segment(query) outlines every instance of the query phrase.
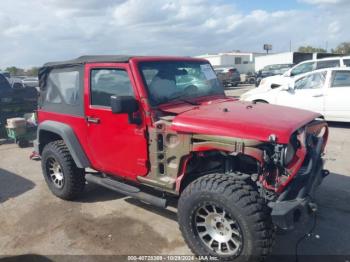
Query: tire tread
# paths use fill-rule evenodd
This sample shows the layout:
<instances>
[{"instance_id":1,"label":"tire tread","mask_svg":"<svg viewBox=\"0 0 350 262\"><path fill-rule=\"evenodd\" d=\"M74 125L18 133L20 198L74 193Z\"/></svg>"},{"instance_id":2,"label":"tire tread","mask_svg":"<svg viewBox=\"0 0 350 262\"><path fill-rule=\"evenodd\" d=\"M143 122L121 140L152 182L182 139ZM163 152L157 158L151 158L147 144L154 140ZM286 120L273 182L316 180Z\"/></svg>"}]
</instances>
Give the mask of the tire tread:
<instances>
[{"instance_id":1,"label":"tire tread","mask_svg":"<svg viewBox=\"0 0 350 262\"><path fill-rule=\"evenodd\" d=\"M182 233L187 244L195 255L203 255L205 251L201 246L200 240L195 241L187 235L195 232L186 232L186 226L183 222L189 220L187 219L188 214L182 213L182 209L193 195L214 192L220 194L230 202L232 201L244 211L248 222L254 232L256 239L254 239L254 259L257 261L263 261L271 252L274 241L274 232L269 209L266 205L264 200L260 196L255 187L248 180L238 179L234 175L220 174L209 174L201 177L194 181L185 188L180 197L178 205L178 214L179 226ZM230 261L231 258L223 259L224 260Z\"/></svg>"},{"instance_id":2,"label":"tire tread","mask_svg":"<svg viewBox=\"0 0 350 262\"><path fill-rule=\"evenodd\" d=\"M83 190L85 186L85 181L84 174L83 170L77 167L72 157L68 148L63 140L57 140L47 144L44 148L42 155L44 156L47 154L57 154L60 159L62 163L61 164L65 172L64 176L68 185L60 194L57 194L56 191L53 191L54 194L59 197L66 200L72 200L76 198L80 195ZM45 168L43 162L43 172L46 172ZM45 179L48 179L45 173ZM52 189L49 184L49 186L52 192Z\"/></svg>"}]
</instances>

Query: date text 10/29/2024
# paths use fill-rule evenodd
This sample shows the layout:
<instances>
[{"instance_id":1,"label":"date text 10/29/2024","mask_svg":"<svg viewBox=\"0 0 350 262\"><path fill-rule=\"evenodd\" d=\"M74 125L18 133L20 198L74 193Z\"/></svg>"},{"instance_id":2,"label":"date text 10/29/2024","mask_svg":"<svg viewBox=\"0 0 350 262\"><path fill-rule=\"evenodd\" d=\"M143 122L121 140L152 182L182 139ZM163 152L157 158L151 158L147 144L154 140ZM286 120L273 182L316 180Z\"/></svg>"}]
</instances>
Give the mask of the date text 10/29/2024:
<instances>
[{"instance_id":1,"label":"date text 10/29/2024","mask_svg":"<svg viewBox=\"0 0 350 262\"><path fill-rule=\"evenodd\" d=\"M144 256L129 256L127 257L128 261L166 261L170 262L175 261L218 261L218 258L213 256L200 256L182 255L184 256L178 255L160 255L154 256L150 255L146 255Z\"/></svg>"}]
</instances>

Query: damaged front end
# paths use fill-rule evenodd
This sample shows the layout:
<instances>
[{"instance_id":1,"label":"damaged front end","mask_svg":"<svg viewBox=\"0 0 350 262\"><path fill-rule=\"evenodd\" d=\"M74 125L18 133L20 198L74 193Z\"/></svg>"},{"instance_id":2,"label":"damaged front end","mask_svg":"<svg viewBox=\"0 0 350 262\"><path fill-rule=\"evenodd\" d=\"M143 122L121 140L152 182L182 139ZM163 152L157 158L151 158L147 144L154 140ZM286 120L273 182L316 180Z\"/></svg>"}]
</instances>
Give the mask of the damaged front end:
<instances>
[{"instance_id":1,"label":"damaged front end","mask_svg":"<svg viewBox=\"0 0 350 262\"><path fill-rule=\"evenodd\" d=\"M284 163L284 168L281 168L282 165L276 165L282 174L275 181L273 189L276 193L274 200L269 202L269 205L272 209L272 217L274 224L283 229L287 230L294 228L294 223L298 221L303 217L317 210L317 206L314 202L314 195L316 188L320 185L322 181L330 172L324 169L324 161L322 158L328 137L328 127L325 121L321 120L315 120L303 128L297 131L294 135L294 140L293 149L288 149L289 145L285 146L283 150L276 150L276 154L280 157L275 157L274 162L279 161L281 164L282 159L288 159L284 150L295 150L294 157L291 158L289 163ZM265 179L262 182L265 188L273 185L267 184Z\"/></svg>"},{"instance_id":2,"label":"damaged front end","mask_svg":"<svg viewBox=\"0 0 350 262\"><path fill-rule=\"evenodd\" d=\"M324 120L315 120L300 128L292 134L288 143L279 143L278 137L272 133L266 141L221 136L185 133L174 131L172 127L173 116L162 116L148 130L150 165L150 173L146 176L139 176L138 180L142 183L155 187L172 194L179 195L186 186L194 180L203 175L217 172L249 179L255 184L261 195L265 199L272 211L272 218L276 226L285 229L290 229L299 218L310 210L315 209L315 205L312 201L312 196L316 187L328 173L323 167L322 157L328 136L328 126Z\"/></svg>"},{"instance_id":3,"label":"damaged front end","mask_svg":"<svg viewBox=\"0 0 350 262\"><path fill-rule=\"evenodd\" d=\"M280 228L287 230L294 228L294 223L300 220L304 216L316 210L317 206L313 201L314 192L317 187L330 172L323 169L324 161L322 158L328 137L328 128L327 123L323 120L315 120L299 129L292 135L288 144L278 144L278 138L273 135L269 137L270 142L257 146L262 152L263 158L256 157L258 164L258 174L256 182L260 190L261 195L267 200L268 204L272 211L271 214L274 224ZM249 151L245 154L253 155Z\"/></svg>"}]
</instances>

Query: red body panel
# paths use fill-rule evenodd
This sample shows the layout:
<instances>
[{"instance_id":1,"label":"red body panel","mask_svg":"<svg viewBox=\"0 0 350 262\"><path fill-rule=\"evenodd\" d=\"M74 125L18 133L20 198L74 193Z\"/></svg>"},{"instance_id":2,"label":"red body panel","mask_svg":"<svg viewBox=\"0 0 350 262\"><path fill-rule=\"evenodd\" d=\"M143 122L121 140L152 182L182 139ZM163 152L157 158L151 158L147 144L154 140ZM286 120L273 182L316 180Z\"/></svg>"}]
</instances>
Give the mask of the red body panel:
<instances>
[{"instance_id":1,"label":"red body panel","mask_svg":"<svg viewBox=\"0 0 350 262\"><path fill-rule=\"evenodd\" d=\"M293 132L307 123L320 116L320 114L309 111L280 106L265 104L254 104L238 101L227 101L218 104L214 103L189 108L175 117L173 121L172 128L174 131L181 132L224 136L258 140L261 141L268 141L270 134L276 135L278 143L287 144ZM169 112L179 113L179 107L175 105L173 111L170 106L165 110Z\"/></svg>"},{"instance_id":2,"label":"red body panel","mask_svg":"<svg viewBox=\"0 0 350 262\"><path fill-rule=\"evenodd\" d=\"M38 118L38 122L41 123L47 120L55 121L66 124L72 128L78 139L87 156L91 155L90 154L90 150L88 146L86 132L87 131L85 118L66 114L64 114L49 112L39 109L37 112Z\"/></svg>"}]
</instances>

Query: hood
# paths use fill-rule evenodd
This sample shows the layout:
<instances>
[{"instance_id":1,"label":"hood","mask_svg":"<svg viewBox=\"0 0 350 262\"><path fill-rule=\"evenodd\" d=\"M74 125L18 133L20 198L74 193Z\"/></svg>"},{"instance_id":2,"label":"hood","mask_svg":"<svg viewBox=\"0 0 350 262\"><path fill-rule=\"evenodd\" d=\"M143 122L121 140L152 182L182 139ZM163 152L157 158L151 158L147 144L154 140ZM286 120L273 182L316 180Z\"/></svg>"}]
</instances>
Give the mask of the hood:
<instances>
[{"instance_id":1,"label":"hood","mask_svg":"<svg viewBox=\"0 0 350 262\"><path fill-rule=\"evenodd\" d=\"M269 81L276 81L283 80L285 77L282 75L272 75L274 76L270 76L263 79L265 79Z\"/></svg>"},{"instance_id":2,"label":"hood","mask_svg":"<svg viewBox=\"0 0 350 262\"><path fill-rule=\"evenodd\" d=\"M213 103L197 106L187 106L181 110L176 106L173 108L167 106L166 112L177 114L173 120L171 128L175 131L179 132L211 135L215 135L263 141L268 141L271 134L276 135L278 143L285 144L289 143L290 136L299 128L316 118L322 116L314 112L287 107L260 103L256 104L240 101L224 101L220 103Z\"/></svg>"},{"instance_id":3,"label":"hood","mask_svg":"<svg viewBox=\"0 0 350 262\"><path fill-rule=\"evenodd\" d=\"M259 88L263 87L267 87L270 88L271 86L271 84L276 84L281 85L287 82L288 82L288 78L282 75L277 75L273 76L270 76L262 79L260 83Z\"/></svg>"},{"instance_id":4,"label":"hood","mask_svg":"<svg viewBox=\"0 0 350 262\"><path fill-rule=\"evenodd\" d=\"M272 90L274 90L267 86L262 86L264 87L260 87L254 88L244 93L240 96L240 100L245 100L249 98L250 96L255 95L256 95L268 92Z\"/></svg>"}]
</instances>

